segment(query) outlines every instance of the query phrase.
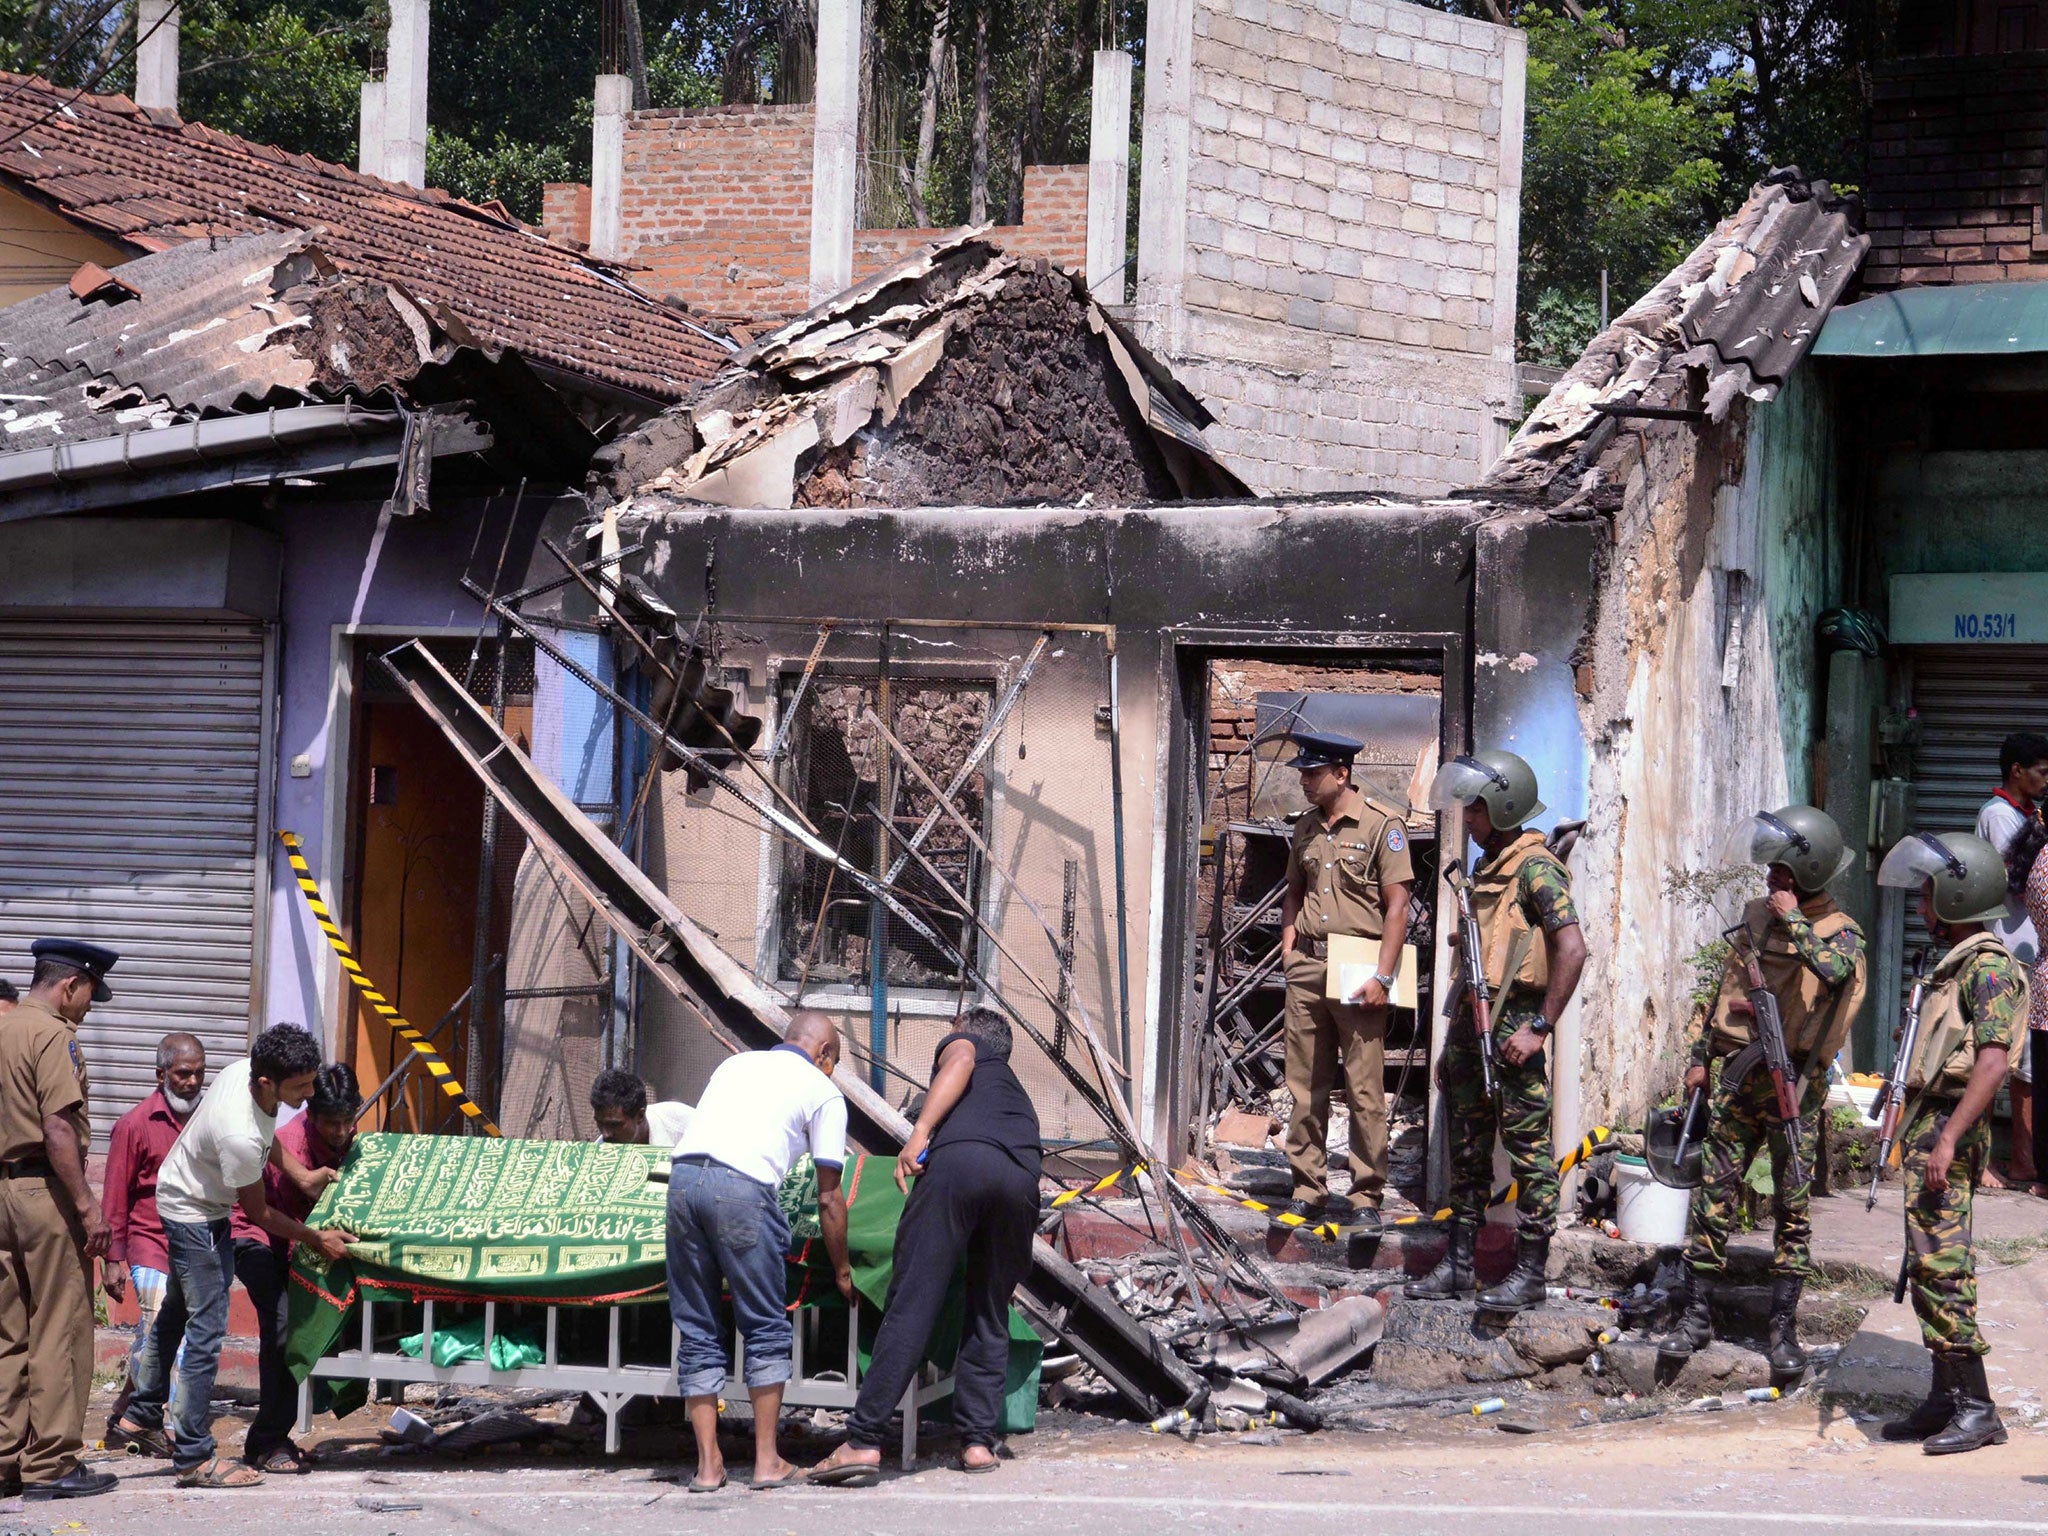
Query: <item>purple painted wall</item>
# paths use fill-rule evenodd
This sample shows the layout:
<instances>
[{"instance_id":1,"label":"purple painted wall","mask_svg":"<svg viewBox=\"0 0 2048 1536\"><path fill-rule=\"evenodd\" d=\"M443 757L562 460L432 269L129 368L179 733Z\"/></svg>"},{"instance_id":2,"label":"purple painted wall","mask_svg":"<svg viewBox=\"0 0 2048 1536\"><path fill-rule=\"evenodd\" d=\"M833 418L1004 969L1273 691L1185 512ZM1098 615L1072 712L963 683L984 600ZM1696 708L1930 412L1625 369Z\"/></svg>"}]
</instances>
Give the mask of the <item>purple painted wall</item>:
<instances>
[{"instance_id":1,"label":"purple painted wall","mask_svg":"<svg viewBox=\"0 0 2048 1536\"><path fill-rule=\"evenodd\" d=\"M330 797L346 791L345 721L330 716L346 707L335 680L336 628L475 633L482 609L459 585L465 569L488 587L514 504L511 495L444 501L435 511L411 519L393 518L378 543L378 503L307 503L272 515L266 523L285 543L278 661L281 702L274 767L273 827L297 833L313 872L327 891L339 895L339 851L327 847ZM323 1040L332 1048L334 1000L322 1008L319 979L328 967L329 946L312 919L283 853L273 837L264 1021L318 1022ZM522 504L506 574L525 572L532 534L548 498L529 495ZM302 754L309 760L310 776L292 777L290 764Z\"/></svg>"}]
</instances>

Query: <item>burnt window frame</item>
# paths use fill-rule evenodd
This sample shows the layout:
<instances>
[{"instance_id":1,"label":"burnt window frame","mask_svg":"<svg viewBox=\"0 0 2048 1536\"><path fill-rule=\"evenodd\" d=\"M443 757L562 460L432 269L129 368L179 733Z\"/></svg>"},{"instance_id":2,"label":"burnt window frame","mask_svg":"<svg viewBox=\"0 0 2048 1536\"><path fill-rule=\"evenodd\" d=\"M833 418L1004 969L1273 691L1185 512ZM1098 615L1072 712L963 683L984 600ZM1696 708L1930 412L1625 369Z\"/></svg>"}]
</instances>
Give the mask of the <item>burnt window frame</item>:
<instances>
[{"instance_id":1,"label":"burnt window frame","mask_svg":"<svg viewBox=\"0 0 2048 1536\"><path fill-rule=\"evenodd\" d=\"M803 956L795 937L790 878L800 851L795 845L770 838L767 861L767 942L757 976L803 1005L831 1008L872 1005L871 970L864 969L858 977L819 978L815 968L799 997L796 986ZM937 689L980 692L992 713L1007 683L1000 666L964 662L891 660L888 675L894 690ZM805 753L810 749L808 722L792 722L782 755L772 767L778 783L813 820L825 842L835 843L837 821L819 816L804 782ZM1006 787L1001 758L1007 727L979 766L986 787L976 827L995 860L1004 857L998 831ZM964 990L958 980L934 985L890 979L886 985L890 1007L910 1016L954 1012ZM821 689L852 684L874 688L880 677L875 662L856 655L845 655L821 661L804 698L807 713ZM972 921L959 920L971 945L963 951L982 979L966 981L966 1007L985 1000L984 980L993 985L1002 959ZM768 669L777 730L803 678L803 658L780 658ZM994 928L995 882L979 859L978 880L971 894L980 923ZM900 919L891 917L891 949L898 948ZM898 833L906 837L917 821L899 818ZM897 883L907 885L918 870L913 862ZM845 882L834 884L835 904Z\"/></svg>"}]
</instances>

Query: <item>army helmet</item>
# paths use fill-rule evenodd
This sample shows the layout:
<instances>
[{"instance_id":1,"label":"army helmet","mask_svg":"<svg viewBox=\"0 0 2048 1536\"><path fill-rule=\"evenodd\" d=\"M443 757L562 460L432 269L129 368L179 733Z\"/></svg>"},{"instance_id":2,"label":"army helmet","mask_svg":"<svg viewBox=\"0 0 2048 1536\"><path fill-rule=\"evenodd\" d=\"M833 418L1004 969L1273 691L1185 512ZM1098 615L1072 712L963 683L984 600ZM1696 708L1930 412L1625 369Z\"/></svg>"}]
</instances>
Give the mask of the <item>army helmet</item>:
<instances>
[{"instance_id":1,"label":"army helmet","mask_svg":"<svg viewBox=\"0 0 2048 1536\"><path fill-rule=\"evenodd\" d=\"M1455 757L1441 767L1431 785L1429 803L1433 809L1446 810L1476 800L1484 804L1497 832L1520 827L1544 812L1546 808L1539 800L1537 779L1528 762L1515 753L1497 749L1486 749Z\"/></svg>"},{"instance_id":2,"label":"army helmet","mask_svg":"<svg viewBox=\"0 0 2048 1536\"><path fill-rule=\"evenodd\" d=\"M1956 832L1935 834L1917 832L1906 835L1888 854L1879 871L1879 885L1914 890L1931 879L1934 914L1943 923L1987 922L2006 915L2007 869L2003 858L1991 843L1972 834Z\"/></svg>"},{"instance_id":3,"label":"army helmet","mask_svg":"<svg viewBox=\"0 0 2048 1536\"><path fill-rule=\"evenodd\" d=\"M1810 805L1791 805L1743 819L1730 832L1724 857L1729 864L1786 865L1798 889L1805 894L1817 893L1855 864L1855 851L1846 848L1839 825L1826 813Z\"/></svg>"}]
</instances>

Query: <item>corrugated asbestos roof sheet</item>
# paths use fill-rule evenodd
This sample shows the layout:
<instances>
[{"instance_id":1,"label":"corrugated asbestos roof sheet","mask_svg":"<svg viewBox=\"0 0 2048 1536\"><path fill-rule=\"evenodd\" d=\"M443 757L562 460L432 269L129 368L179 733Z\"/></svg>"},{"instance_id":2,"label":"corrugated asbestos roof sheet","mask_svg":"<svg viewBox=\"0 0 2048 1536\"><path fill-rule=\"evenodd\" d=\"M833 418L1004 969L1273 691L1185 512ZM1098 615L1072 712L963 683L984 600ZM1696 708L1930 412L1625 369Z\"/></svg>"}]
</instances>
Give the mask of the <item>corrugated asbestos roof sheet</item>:
<instances>
[{"instance_id":1,"label":"corrugated asbestos roof sheet","mask_svg":"<svg viewBox=\"0 0 2048 1536\"><path fill-rule=\"evenodd\" d=\"M125 97L85 95L77 100L43 81L0 72L0 179L68 217L138 251L161 251L193 240L287 229L321 229L321 248L342 272L399 283L421 303L443 307L486 345L516 349L529 359L661 400L677 400L724 363L729 354L721 344L605 267L551 243L507 215L434 191L403 186L139 108Z\"/></svg>"},{"instance_id":2,"label":"corrugated asbestos roof sheet","mask_svg":"<svg viewBox=\"0 0 2048 1536\"><path fill-rule=\"evenodd\" d=\"M1825 181L1804 181L1795 169L1774 172L1671 273L1601 333L1529 416L1478 491L1488 496L1565 503L1587 492L1599 450L1631 408L1696 413L1701 420L1722 421L1737 398L1771 400L1816 341L1830 311L1853 279L1869 245L1855 201L1836 195Z\"/></svg>"}]
</instances>

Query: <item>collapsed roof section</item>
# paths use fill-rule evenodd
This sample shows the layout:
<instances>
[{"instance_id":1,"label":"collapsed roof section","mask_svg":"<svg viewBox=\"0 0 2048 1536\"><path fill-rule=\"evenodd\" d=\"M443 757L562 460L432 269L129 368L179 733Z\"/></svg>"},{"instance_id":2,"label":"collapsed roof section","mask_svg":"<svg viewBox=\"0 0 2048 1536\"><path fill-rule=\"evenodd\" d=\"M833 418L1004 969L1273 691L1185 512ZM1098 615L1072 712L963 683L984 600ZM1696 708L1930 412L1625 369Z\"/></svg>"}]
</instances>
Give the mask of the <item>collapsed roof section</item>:
<instances>
[{"instance_id":1,"label":"collapsed roof section","mask_svg":"<svg viewBox=\"0 0 2048 1536\"><path fill-rule=\"evenodd\" d=\"M980 505L1094 499L1117 506L1162 500L1249 496L1245 484L1216 457L1202 435L1212 416L1087 293L1080 279L1043 261L1013 258L969 228L874 276L751 345L685 403L606 447L593 465L593 488L603 500L622 500L644 489L714 504L757 508Z\"/></svg>"},{"instance_id":2,"label":"collapsed roof section","mask_svg":"<svg viewBox=\"0 0 2048 1536\"><path fill-rule=\"evenodd\" d=\"M42 203L78 227L143 254L265 231L321 229L326 257L340 274L401 284L417 304L439 306L482 345L516 348L535 366L652 402L677 401L731 355L723 342L629 284L615 270L529 230L498 205L477 206L440 191L398 184L138 107L126 97L73 93L36 78L0 72L0 184Z\"/></svg>"},{"instance_id":3,"label":"collapsed roof section","mask_svg":"<svg viewBox=\"0 0 2048 1536\"><path fill-rule=\"evenodd\" d=\"M1619 421L1632 417L1722 422L1738 398L1769 402L1818 338L1822 325L1854 277L1869 244L1856 202L1790 168L1774 172L1675 269L1601 333L1531 414L1473 496L1549 505L1565 512L1592 507L1620 493L1598 466Z\"/></svg>"},{"instance_id":4,"label":"collapsed roof section","mask_svg":"<svg viewBox=\"0 0 2048 1536\"><path fill-rule=\"evenodd\" d=\"M190 241L108 271L88 263L65 285L0 311L0 492L89 475L146 474L165 433L227 418L271 418L265 431L187 433L190 463L276 447L315 420L359 434L441 406L425 447L431 455L491 446L518 471L573 479L597 444L572 401L534 376L515 352L481 346L446 304L414 296L400 283L341 271L329 257L320 230L274 230L220 242ZM328 421L337 404L366 408L339 422Z\"/></svg>"}]
</instances>

